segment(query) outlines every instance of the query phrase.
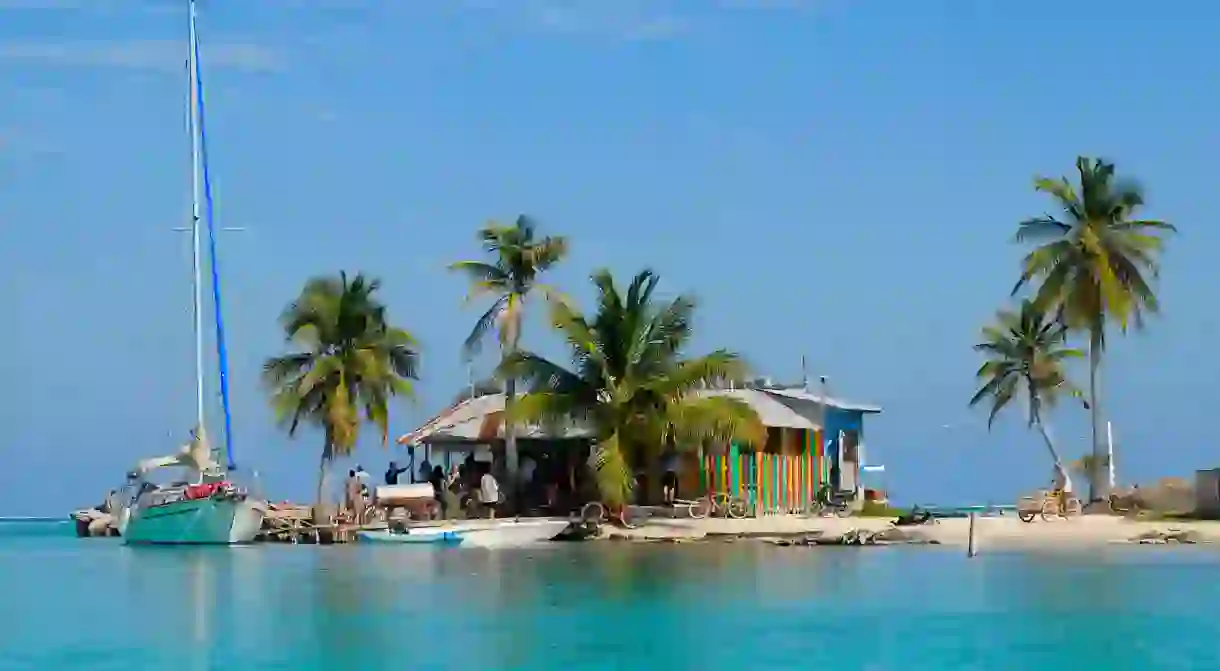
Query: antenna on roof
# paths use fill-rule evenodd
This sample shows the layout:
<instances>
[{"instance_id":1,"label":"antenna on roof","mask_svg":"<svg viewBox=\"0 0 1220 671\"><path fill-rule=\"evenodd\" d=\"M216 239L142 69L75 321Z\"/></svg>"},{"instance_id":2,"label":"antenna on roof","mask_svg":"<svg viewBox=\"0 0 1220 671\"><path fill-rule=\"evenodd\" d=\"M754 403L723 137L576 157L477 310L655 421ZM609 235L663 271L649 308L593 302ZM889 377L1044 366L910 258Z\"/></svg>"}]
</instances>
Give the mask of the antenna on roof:
<instances>
[{"instance_id":1,"label":"antenna on roof","mask_svg":"<svg viewBox=\"0 0 1220 671\"><path fill-rule=\"evenodd\" d=\"M801 385L802 389L807 391L808 389L807 364L806 357L807 356L803 355L801 357Z\"/></svg>"},{"instance_id":2,"label":"antenna on roof","mask_svg":"<svg viewBox=\"0 0 1220 671\"><path fill-rule=\"evenodd\" d=\"M476 397L476 389L473 370L473 366L472 362L468 362L467 364L468 384L470 392L470 396L472 399Z\"/></svg>"}]
</instances>

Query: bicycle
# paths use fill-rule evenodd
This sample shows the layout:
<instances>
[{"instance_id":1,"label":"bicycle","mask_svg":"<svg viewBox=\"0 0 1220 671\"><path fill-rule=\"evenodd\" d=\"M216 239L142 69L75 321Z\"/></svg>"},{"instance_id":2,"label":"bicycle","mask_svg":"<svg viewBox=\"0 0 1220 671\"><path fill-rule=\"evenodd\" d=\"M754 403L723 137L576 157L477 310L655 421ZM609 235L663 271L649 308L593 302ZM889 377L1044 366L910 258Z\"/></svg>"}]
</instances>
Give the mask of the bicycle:
<instances>
[{"instance_id":1,"label":"bicycle","mask_svg":"<svg viewBox=\"0 0 1220 671\"><path fill-rule=\"evenodd\" d=\"M838 517L843 518L851 517L852 511L850 499L837 493L832 493L830 486L826 485L820 488L811 502L808 509L809 514L815 516L822 516L828 511Z\"/></svg>"},{"instance_id":2,"label":"bicycle","mask_svg":"<svg viewBox=\"0 0 1220 671\"><path fill-rule=\"evenodd\" d=\"M737 519L745 519L750 512L750 505L743 499L721 492L707 494L687 503L689 517L693 519L703 519L712 515Z\"/></svg>"},{"instance_id":3,"label":"bicycle","mask_svg":"<svg viewBox=\"0 0 1220 671\"><path fill-rule=\"evenodd\" d=\"M1065 495L1063 491L1054 490L1044 493L1039 497L1024 497L1018 504L1018 519L1026 523L1030 523L1037 517L1049 522L1055 517L1066 519L1079 516L1083 513L1083 505L1079 498Z\"/></svg>"},{"instance_id":4,"label":"bicycle","mask_svg":"<svg viewBox=\"0 0 1220 671\"><path fill-rule=\"evenodd\" d=\"M1124 515L1130 513L1141 513L1142 506L1136 491L1133 491L1122 494L1116 493L1111 493L1108 497L1108 505L1111 512L1118 515Z\"/></svg>"}]
</instances>

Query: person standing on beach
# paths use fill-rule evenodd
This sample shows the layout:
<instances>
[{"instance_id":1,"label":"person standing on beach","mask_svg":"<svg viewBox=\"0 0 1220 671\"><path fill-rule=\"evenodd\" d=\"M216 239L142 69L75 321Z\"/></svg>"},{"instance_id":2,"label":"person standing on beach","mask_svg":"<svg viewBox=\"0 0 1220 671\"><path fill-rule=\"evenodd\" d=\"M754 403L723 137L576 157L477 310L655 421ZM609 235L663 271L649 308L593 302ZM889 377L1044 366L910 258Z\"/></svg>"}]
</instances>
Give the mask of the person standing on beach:
<instances>
[{"instance_id":1,"label":"person standing on beach","mask_svg":"<svg viewBox=\"0 0 1220 671\"><path fill-rule=\"evenodd\" d=\"M1053 481L1053 488L1059 497L1059 502L1062 507L1061 509L1066 509L1067 503L1073 496L1073 483L1066 469L1060 464L1056 464L1055 469L1055 475Z\"/></svg>"},{"instance_id":2,"label":"person standing on beach","mask_svg":"<svg viewBox=\"0 0 1220 671\"><path fill-rule=\"evenodd\" d=\"M362 497L368 498L370 494L369 483L371 480L371 476L365 471L361 465L357 464L355 470L355 476L360 483Z\"/></svg>"},{"instance_id":3,"label":"person standing on beach","mask_svg":"<svg viewBox=\"0 0 1220 671\"><path fill-rule=\"evenodd\" d=\"M490 519L494 519L500 495L498 482L491 471L490 464L483 468L483 473L480 480L479 493L480 504L487 510L487 514Z\"/></svg>"},{"instance_id":4,"label":"person standing on beach","mask_svg":"<svg viewBox=\"0 0 1220 671\"><path fill-rule=\"evenodd\" d=\"M354 469L349 471L349 475L344 484L344 490L345 494L344 499L345 506L352 516L353 520L359 514L362 508L361 483Z\"/></svg>"},{"instance_id":5,"label":"person standing on beach","mask_svg":"<svg viewBox=\"0 0 1220 671\"><path fill-rule=\"evenodd\" d=\"M435 465L429 475L428 480L433 489L435 499L440 509L442 519L448 519L449 515L449 509L445 484L446 480L444 472L440 465Z\"/></svg>"},{"instance_id":6,"label":"person standing on beach","mask_svg":"<svg viewBox=\"0 0 1220 671\"><path fill-rule=\"evenodd\" d=\"M663 460L662 492L664 505L671 506L675 503L679 478L678 479L679 459L676 450L671 450L665 456Z\"/></svg>"}]
</instances>

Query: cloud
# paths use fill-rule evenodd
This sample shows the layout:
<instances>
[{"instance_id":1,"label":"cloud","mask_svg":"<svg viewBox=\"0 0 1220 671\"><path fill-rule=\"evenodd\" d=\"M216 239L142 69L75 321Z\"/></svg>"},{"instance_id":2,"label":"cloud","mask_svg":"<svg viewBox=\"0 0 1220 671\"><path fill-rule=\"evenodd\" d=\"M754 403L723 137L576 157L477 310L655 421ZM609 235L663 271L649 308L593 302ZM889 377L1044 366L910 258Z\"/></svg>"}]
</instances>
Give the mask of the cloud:
<instances>
[{"instance_id":1,"label":"cloud","mask_svg":"<svg viewBox=\"0 0 1220 671\"><path fill-rule=\"evenodd\" d=\"M183 69L187 47L183 40L141 40L107 41L0 41L0 62L12 62L53 67L111 68L153 71L177 72ZM259 72L279 71L285 68L284 58L278 51L257 44L237 42L221 43L210 42L202 54L204 67ZM12 2L16 0L0 0L0 2Z\"/></svg>"}]
</instances>

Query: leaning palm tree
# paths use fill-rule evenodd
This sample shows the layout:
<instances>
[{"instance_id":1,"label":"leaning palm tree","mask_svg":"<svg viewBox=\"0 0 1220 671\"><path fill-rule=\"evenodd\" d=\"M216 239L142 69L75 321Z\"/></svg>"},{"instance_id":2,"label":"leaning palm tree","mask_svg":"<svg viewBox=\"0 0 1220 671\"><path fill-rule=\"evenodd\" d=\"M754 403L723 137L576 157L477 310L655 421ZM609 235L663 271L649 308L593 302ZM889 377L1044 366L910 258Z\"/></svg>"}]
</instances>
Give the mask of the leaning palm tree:
<instances>
[{"instance_id":1,"label":"leaning palm tree","mask_svg":"<svg viewBox=\"0 0 1220 671\"><path fill-rule=\"evenodd\" d=\"M1164 244L1163 236L1177 230L1167 222L1134 218L1144 202L1143 191L1136 183L1117 179L1113 163L1081 157L1075 162L1079 177L1079 190L1067 179L1037 178L1034 188L1053 197L1061 213L1021 221L1016 237L1017 242L1039 244L1024 257L1022 274L1012 293L1037 280L1035 301L1040 309L1057 313L1069 328L1088 333L1089 373L1089 401L1091 408L1091 435L1094 463L1101 463L1107 454L1100 438L1101 417L1098 396L1098 374L1106 344L1108 322L1116 322L1124 333L1130 323L1142 327L1144 313L1155 313L1160 305L1149 282L1159 275L1159 257ZM1105 499L1108 480L1100 470L1090 474L1090 501Z\"/></svg>"},{"instance_id":2,"label":"leaning palm tree","mask_svg":"<svg viewBox=\"0 0 1220 671\"><path fill-rule=\"evenodd\" d=\"M355 447L363 420L379 428L383 445L388 441L388 400L394 396L413 397L412 381L417 378L418 354L416 340L406 331L387 324L385 307L375 296L381 283L358 274L351 279L345 274L309 279L297 299L285 309L279 321L293 352L266 360L262 377L270 390L278 422L293 436L303 423L321 427L324 438L317 483L317 505L322 509L324 475L334 458L349 455Z\"/></svg>"},{"instance_id":3,"label":"leaning palm tree","mask_svg":"<svg viewBox=\"0 0 1220 671\"><path fill-rule=\"evenodd\" d=\"M702 389L745 378L745 365L737 354L721 349L700 357L687 358L684 352L693 334L692 318L696 305L692 297L680 296L664 304L653 299L658 277L647 269L635 276L624 294L608 272L603 270L591 277L597 292L597 309L590 319L560 297L551 300L552 323L571 351L571 369L536 354L522 351L508 358L502 366L505 377L524 380L530 387L514 409L516 419L553 427L574 421L591 428L597 442L594 467L602 500L614 507L623 505L633 487L633 470L653 461L664 445L697 445L708 440L761 444L766 434L756 413L745 403L728 397L700 395Z\"/></svg>"},{"instance_id":4,"label":"leaning palm tree","mask_svg":"<svg viewBox=\"0 0 1220 671\"><path fill-rule=\"evenodd\" d=\"M1028 426L1039 433L1059 474L1066 475L1065 467L1054 445L1047 428L1043 411L1052 408L1063 394L1079 397L1079 393L1066 377L1064 366L1068 360L1083 357L1083 353L1066 345L1067 328L1061 323L1048 317L1033 301L1024 300L1018 311L1002 310L997 313L995 323L982 328L982 341L973 348L988 357L976 373L981 385L968 403L972 407L984 402L990 405L988 424L990 428L998 414L1015 399L1026 407Z\"/></svg>"},{"instance_id":5,"label":"leaning palm tree","mask_svg":"<svg viewBox=\"0 0 1220 671\"><path fill-rule=\"evenodd\" d=\"M536 224L528 217L521 214L511 227L492 222L478 232L485 251L494 257L491 262L465 261L452 264L449 269L465 274L470 282L468 300L489 296L494 297L493 302L477 321L462 348L467 358L475 355L491 330L496 330L501 351L501 362L519 350L525 309L528 299L537 291L545 295L550 293L551 289L538 281L539 276L563 259L567 251L567 239L560 236L536 237ZM517 476L518 460L515 431L510 412L505 413L511 418L505 424L505 455L508 480L514 484ZM516 380L510 377L505 380L506 411L515 402Z\"/></svg>"}]
</instances>

